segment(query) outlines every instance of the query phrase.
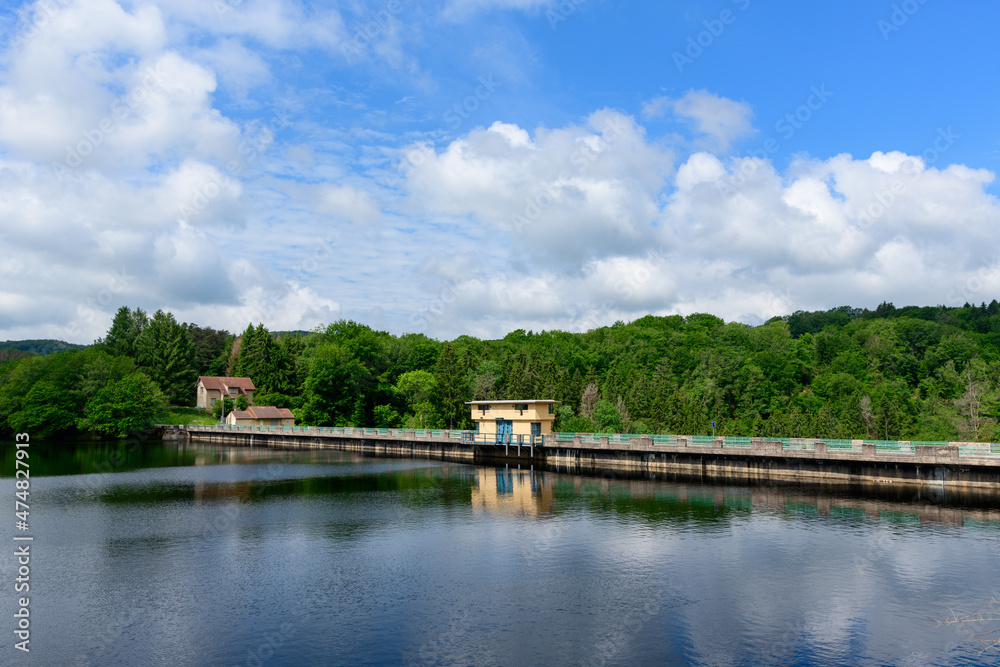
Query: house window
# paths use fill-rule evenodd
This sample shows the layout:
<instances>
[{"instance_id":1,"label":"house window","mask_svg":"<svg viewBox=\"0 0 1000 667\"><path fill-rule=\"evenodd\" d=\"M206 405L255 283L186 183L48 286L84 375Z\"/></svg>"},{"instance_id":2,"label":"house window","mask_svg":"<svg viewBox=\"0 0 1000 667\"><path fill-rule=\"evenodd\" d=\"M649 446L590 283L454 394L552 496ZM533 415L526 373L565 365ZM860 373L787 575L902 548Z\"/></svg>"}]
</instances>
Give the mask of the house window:
<instances>
[{"instance_id":1,"label":"house window","mask_svg":"<svg viewBox=\"0 0 1000 667\"><path fill-rule=\"evenodd\" d=\"M237 388L229 388L229 392L231 395L235 395L237 392Z\"/></svg>"},{"instance_id":2,"label":"house window","mask_svg":"<svg viewBox=\"0 0 1000 667\"><path fill-rule=\"evenodd\" d=\"M523 415L523 412L528 409L528 405L523 403L521 404L516 404L514 405L514 409L519 411L520 414Z\"/></svg>"},{"instance_id":3,"label":"house window","mask_svg":"<svg viewBox=\"0 0 1000 667\"><path fill-rule=\"evenodd\" d=\"M201 393L203 394L205 390L204 386L199 386L199 393Z\"/></svg>"},{"instance_id":4,"label":"house window","mask_svg":"<svg viewBox=\"0 0 1000 667\"><path fill-rule=\"evenodd\" d=\"M217 399L213 398L211 398L211 403L209 404L213 405L215 404Z\"/></svg>"},{"instance_id":5,"label":"house window","mask_svg":"<svg viewBox=\"0 0 1000 667\"><path fill-rule=\"evenodd\" d=\"M552 403L548 404L548 414L553 415L551 414L555 414L554 409L554 404L550 404Z\"/></svg>"},{"instance_id":6,"label":"house window","mask_svg":"<svg viewBox=\"0 0 1000 667\"><path fill-rule=\"evenodd\" d=\"M491 406L487 404L479 405L479 409L484 413L490 410Z\"/></svg>"}]
</instances>

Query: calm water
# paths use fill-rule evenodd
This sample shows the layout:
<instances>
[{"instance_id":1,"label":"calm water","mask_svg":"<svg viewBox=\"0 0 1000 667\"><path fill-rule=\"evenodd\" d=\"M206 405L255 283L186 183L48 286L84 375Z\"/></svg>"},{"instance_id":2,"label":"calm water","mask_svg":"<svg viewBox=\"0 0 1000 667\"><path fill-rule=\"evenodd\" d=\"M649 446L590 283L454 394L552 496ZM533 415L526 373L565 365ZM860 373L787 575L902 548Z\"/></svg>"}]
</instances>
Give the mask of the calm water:
<instances>
[{"instance_id":1,"label":"calm water","mask_svg":"<svg viewBox=\"0 0 1000 667\"><path fill-rule=\"evenodd\" d=\"M503 470L416 460L371 459L340 453L274 452L158 443L147 451L129 453L117 445L63 445L59 450L32 444L31 665L301 665L306 664L537 665L692 665L997 664L1000 651L977 656L975 642L965 631L984 627L936 627L933 618L991 608L991 598L1000 598L1000 511L970 503L834 495L809 489L729 487ZM4 609L14 609L15 563L10 555L0 557ZM7 620L0 662L23 663L23 655L11 649L13 622ZM13 502L13 479L0 479L0 497ZM5 474L14 469L10 450L2 450Z\"/></svg>"}]
</instances>

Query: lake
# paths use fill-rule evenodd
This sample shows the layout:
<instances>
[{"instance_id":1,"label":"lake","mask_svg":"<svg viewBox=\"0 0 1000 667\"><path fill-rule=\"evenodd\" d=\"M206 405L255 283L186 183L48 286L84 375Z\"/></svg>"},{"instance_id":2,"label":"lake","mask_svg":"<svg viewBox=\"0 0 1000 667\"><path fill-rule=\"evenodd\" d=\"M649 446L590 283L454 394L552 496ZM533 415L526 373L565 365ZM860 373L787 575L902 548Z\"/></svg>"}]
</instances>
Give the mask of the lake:
<instances>
[{"instance_id":1,"label":"lake","mask_svg":"<svg viewBox=\"0 0 1000 667\"><path fill-rule=\"evenodd\" d=\"M31 443L31 664L48 665L397 665L884 665L997 664L1000 651L984 652L969 632L990 631L990 624L938 625L950 614L1000 610L1000 509L985 500L939 491L859 489L839 491L806 486L725 486L674 480L583 476L407 459L367 458L340 452L281 451L156 442L134 452L117 443ZM13 641L16 565L11 546L0 560L6 618L4 655L26 664ZM14 505L13 451L5 448L0 495Z\"/></svg>"}]
</instances>

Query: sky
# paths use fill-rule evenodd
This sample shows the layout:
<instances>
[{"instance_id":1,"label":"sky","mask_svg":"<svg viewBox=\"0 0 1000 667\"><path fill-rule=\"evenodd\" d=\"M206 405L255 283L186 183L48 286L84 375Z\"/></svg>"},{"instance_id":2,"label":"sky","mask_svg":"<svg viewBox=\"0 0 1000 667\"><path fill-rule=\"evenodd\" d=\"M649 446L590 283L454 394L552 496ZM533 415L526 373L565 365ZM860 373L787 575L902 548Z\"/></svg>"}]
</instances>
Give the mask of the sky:
<instances>
[{"instance_id":1,"label":"sky","mask_svg":"<svg viewBox=\"0 0 1000 667\"><path fill-rule=\"evenodd\" d=\"M286 0L46 0L0 6L0 339L52 338L87 344L104 335L119 307L169 310L180 321L239 332L252 322L273 330L312 329L345 317L397 334L416 331L444 341L465 334L494 339L516 329L582 331L640 317L705 312L754 325L797 310L989 302L1000 295L1000 241L998 83L1000 5L992 1L870 0L812 3L735 0L638 2L619 0L389 0L315 3Z\"/></svg>"}]
</instances>

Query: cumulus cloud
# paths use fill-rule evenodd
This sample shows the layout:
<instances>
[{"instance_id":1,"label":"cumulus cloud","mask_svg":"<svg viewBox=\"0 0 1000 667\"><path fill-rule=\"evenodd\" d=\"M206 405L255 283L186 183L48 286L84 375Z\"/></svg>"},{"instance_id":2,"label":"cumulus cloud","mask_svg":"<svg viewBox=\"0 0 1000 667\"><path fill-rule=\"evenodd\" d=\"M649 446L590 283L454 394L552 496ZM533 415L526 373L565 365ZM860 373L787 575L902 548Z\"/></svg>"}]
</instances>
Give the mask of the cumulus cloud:
<instances>
[{"instance_id":1,"label":"cumulus cloud","mask_svg":"<svg viewBox=\"0 0 1000 667\"><path fill-rule=\"evenodd\" d=\"M714 150L726 152L734 141L752 134L753 130L752 124L753 110L747 102L740 102L710 93L705 90L692 90L678 99L662 96L644 103L642 108L643 116L649 119L658 117L670 113L676 118L689 123L709 144Z\"/></svg>"},{"instance_id":2,"label":"cumulus cloud","mask_svg":"<svg viewBox=\"0 0 1000 667\"><path fill-rule=\"evenodd\" d=\"M629 116L607 110L593 113L585 123L557 129L538 128L532 137L522 128L498 122L486 129L478 128L424 159L409 174L406 186L423 214L470 217L496 231L509 235L515 255L534 261L556 262L563 270L571 270L590 258L629 252L645 244L658 213L656 201L672 166L672 154L648 142L643 129Z\"/></svg>"},{"instance_id":3,"label":"cumulus cloud","mask_svg":"<svg viewBox=\"0 0 1000 667\"><path fill-rule=\"evenodd\" d=\"M622 233L598 215L591 230L581 226L571 233L588 237L579 247L569 238L559 247L577 262L576 268L553 263L549 255L540 253L527 262L512 254L505 265L490 265L490 271L448 282L452 297L444 314L429 318L431 327L447 336L461 333L448 319L475 320L483 328L501 331L503 327L586 329L649 314L714 313L731 320L755 323L799 309L826 309L838 304L874 305L885 299L917 304L959 304L1000 291L1000 264L990 242L1000 221L1000 204L985 190L994 177L990 172L954 165L941 169L926 166L921 158L898 153L876 153L864 160L841 154L826 160L802 159L780 173L770 161L753 158L721 159L699 151L678 166L673 187L658 201L651 195L654 223L641 235ZM490 191L506 197L520 182L520 174L469 156L469 145L482 145L470 134L466 143L445 152L462 150L464 169L489 168ZM488 218L474 205L467 203L450 210ZM617 237L617 242L601 240L604 233ZM495 223L513 235L522 231ZM531 150L540 151L537 137ZM535 239L533 228L523 232Z\"/></svg>"},{"instance_id":4,"label":"cumulus cloud","mask_svg":"<svg viewBox=\"0 0 1000 667\"><path fill-rule=\"evenodd\" d=\"M639 118L620 110L600 109L575 122L537 128L491 117L441 144L441 133L397 132L387 125L329 129L306 110L294 128L248 117L284 93L280 67L301 68L306 50L339 50L361 15L306 9L297 3L266 0L218 7L193 0L144 3L80 0L59 7L40 29L19 33L0 58L0 239L0 337L52 337L86 343L103 334L119 305L172 309L179 319L237 330L253 319L274 328L308 328L341 317L376 317L385 328L451 337L467 333L494 338L516 328L581 330L652 314L704 312L753 323L796 310L880 303L953 304L990 299L1000 290L1000 261L993 252L1000 206L989 192L994 173L940 160L951 138L945 130L936 142L944 150L918 157L890 150L866 156L801 157L785 168L760 157L728 156L733 143L753 132L750 105L702 90L648 101ZM401 23L391 16L364 57L411 65ZM493 8L540 10L546 3L529 0L455 0L447 6L456 16ZM679 121L680 135L648 136L658 116ZM388 181L375 179L388 154L406 155ZM369 101L358 94L340 108L367 114ZM327 102L343 91L319 94Z\"/></svg>"}]
</instances>

